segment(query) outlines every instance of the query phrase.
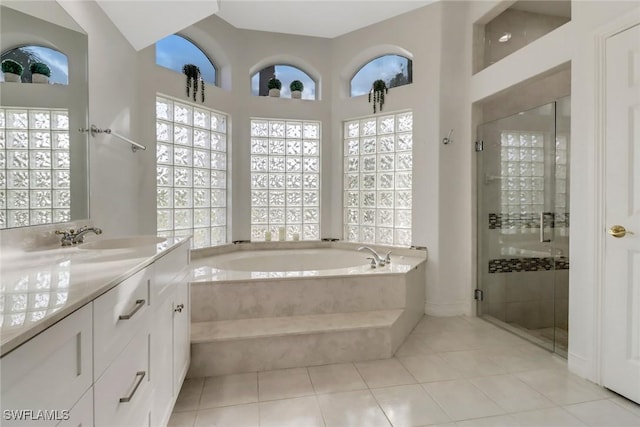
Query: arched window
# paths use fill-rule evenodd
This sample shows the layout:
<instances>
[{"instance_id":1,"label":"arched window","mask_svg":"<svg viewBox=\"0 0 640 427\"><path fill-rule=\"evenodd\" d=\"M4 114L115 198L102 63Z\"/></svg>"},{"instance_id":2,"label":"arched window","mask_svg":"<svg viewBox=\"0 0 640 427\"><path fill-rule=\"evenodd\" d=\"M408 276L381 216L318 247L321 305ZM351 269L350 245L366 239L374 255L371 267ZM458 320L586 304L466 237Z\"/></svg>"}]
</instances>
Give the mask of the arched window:
<instances>
[{"instance_id":1,"label":"arched window","mask_svg":"<svg viewBox=\"0 0 640 427\"><path fill-rule=\"evenodd\" d=\"M66 55L59 51L46 47L34 45L27 45L8 50L2 53L0 60L11 59L19 63L23 66L22 82L31 82L31 72L29 68L31 64L38 62L44 63L51 69L50 83L55 84L69 85L69 74L68 59Z\"/></svg>"},{"instance_id":2,"label":"arched window","mask_svg":"<svg viewBox=\"0 0 640 427\"><path fill-rule=\"evenodd\" d=\"M380 79L384 80L389 88L400 86L412 83L412 60L403 56L392 54L388 54L374 59L367 63L357 71L351 80L350 85L350 96L353 97L368 94L374 81Z\"/></svg>"},{"instance_id":3,"label":"arched window","mask_svg":"<svg viewBox=\"0 0 640 427\"><path fill-rule=\"evenodd\" d=\"M304 89L302 93L302 99L316 100L316 82L305 72L295 66L278 64L266 67L252 76L251 82L252 94L255 96L264 96L268 95L268 88L267 83L274 75L282 82L281 97L286 98L291 98L291 95L289 86L292 81L297 80L301 81L304 85Z\"/></svg>"},{"instance_id":4,"label":"arched window","mask_svg":"<svg viewBox=\"0 0 640 427\"><path fill-rule=\"evenodd\" d=\"M182 74L184 64L193 64L199 67L204 81L212 85L217 85L217 70L212 60L199 47L189 40L179 35L174 34L166 37L156 43L156 64Z\"/></svg>"}]
</instances>

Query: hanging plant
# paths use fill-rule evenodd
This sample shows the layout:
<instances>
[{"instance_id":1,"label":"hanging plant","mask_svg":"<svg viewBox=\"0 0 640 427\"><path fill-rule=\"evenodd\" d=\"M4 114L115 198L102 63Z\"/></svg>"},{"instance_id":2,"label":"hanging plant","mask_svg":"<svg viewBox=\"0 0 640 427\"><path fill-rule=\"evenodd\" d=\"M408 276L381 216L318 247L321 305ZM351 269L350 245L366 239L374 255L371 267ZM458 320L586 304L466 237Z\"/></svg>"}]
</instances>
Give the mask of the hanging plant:
<instances>
[{"instance_id":1,"label":"hanging plant","mask_svg":"<svg viewBox=\"0 0 640 427\"><path fill-rule=\"evenodd\" d=\"M379 79L373 82L372 87L369 93L368 98L370 104L372 101L372 94L373 96L373 111L375 115L377 109L377 105L379 105L379 110L382 111L385 100L385 94L388 93L388 88L385 82Z\"/></svg>"},{"instance_id":2,"label":"hanging plant","mask_svg":"<svg viewBox=\"0 0 640 427\"><path fill-rule=\"evenodd\" d=\"M183 67L183 72L186 76L186 93L188 98L192 90L192 96L194 101L196 101L197 93L200 86L201 92L201 99L203 103L205 99L205 85L199 67L193 64L185 64Z\"/></svg>"}]
</instances>

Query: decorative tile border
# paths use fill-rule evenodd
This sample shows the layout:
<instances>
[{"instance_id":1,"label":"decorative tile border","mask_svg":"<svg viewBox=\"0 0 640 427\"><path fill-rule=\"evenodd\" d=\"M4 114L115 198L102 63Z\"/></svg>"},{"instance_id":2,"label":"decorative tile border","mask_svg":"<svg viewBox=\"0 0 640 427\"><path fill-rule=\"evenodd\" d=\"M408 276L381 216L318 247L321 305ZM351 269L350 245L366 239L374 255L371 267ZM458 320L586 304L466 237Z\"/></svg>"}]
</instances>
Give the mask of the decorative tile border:
<instances>
[{"instance_id":1,"label":"decorative tile border","mask_svg":"<svg viewBox=\"0 0 640 427\"><path fill-rule=\"evenodd\" d=\"M495 213L489 213L488 220L489 229L516 228L540 228L540 219L539 214L517 214ZM548 213L545 222L553 228L566 227L570 226L569 222L570 214L568 213Z\"/></svg>"},{"instance_id":2,"label":"decorative tile border","mask_svg":"<svg viewBox=\"0 0 640 427\"><path fill-rule=\"evenodd\" d=\"M569 261L568 257L559 257L555 259L551 257L545 257L543 258L506 258L489 260L488 266L489 268L489 273L527 272L536 271L549 271L554 269L554 263L556 270L562 270L569 269Z\"/></svg>"}]
</instances>

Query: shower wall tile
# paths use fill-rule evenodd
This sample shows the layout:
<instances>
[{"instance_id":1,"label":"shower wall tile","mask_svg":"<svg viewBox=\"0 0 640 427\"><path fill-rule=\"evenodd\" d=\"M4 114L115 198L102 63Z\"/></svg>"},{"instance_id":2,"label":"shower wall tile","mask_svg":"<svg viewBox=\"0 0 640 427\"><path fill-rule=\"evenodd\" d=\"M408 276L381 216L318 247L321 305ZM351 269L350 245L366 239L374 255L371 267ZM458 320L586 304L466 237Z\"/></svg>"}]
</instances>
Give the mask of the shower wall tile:
<instances>
[{"instance_id":1,"label":"shower wall tile","mask_svg":"<svg viewBox=\"0 0 640 427\"><path fill-rule=\"evenodd\" d=\"M520 228L540 228L540 214L531 213L529 214L520 214L514 213L510 214L506 213L488 213L488 228L492 230L495 229ZM569 223L570 213L550 213L546 215L545 222L545 227L557 228L564 227L569 227Z\"/></svg>"},{"instance_id":2,"label":"shower wall tile","mask_svg":"<svg viewBox=\"0 0 640 427\"><path fill-rule=\"evenodd\" d=\"M569 269L569 261L568 257L559 257L555 259L551 257L547 257L543 258L509 258L491 259L488 263L488 269L489 273L499 273L522 272L540 271L559 270Z\"/></svg>"}]
</instances>

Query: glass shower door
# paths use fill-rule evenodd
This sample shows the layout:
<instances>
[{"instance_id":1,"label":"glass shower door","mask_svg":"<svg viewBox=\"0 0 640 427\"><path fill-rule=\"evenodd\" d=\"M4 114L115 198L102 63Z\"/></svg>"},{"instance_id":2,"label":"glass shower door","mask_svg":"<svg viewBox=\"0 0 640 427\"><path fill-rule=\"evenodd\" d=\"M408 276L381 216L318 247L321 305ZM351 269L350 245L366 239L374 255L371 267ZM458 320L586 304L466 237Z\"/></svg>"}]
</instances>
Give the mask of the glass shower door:
<instances>
[{"instance_id":1,"label":"glass shower door","mask_svg":"<svg viewBox=\"0 0 640 427\"><path fill-rule=\"evenodd\" d=\"M558 214L557 198L559 189L557 175L565 174L562 191L566 193L566 168L559 168L560 153L566 164L566 148L561 154L556 129L556 102L478 126L478 137L483 143L483 150L478 153L478 287L483 293L478 305L478 314L486 319L512 331L552 351L565 352L557 343L557 322L567 311L558 307L559 302L568 306L568 299L557 285L557 268L568 245L568 216ZM566 224L561 233L566 233L567 246L561 246L556 222ZM567 147L568 140L562 146Z\"/></svg>"}]
</instances>

